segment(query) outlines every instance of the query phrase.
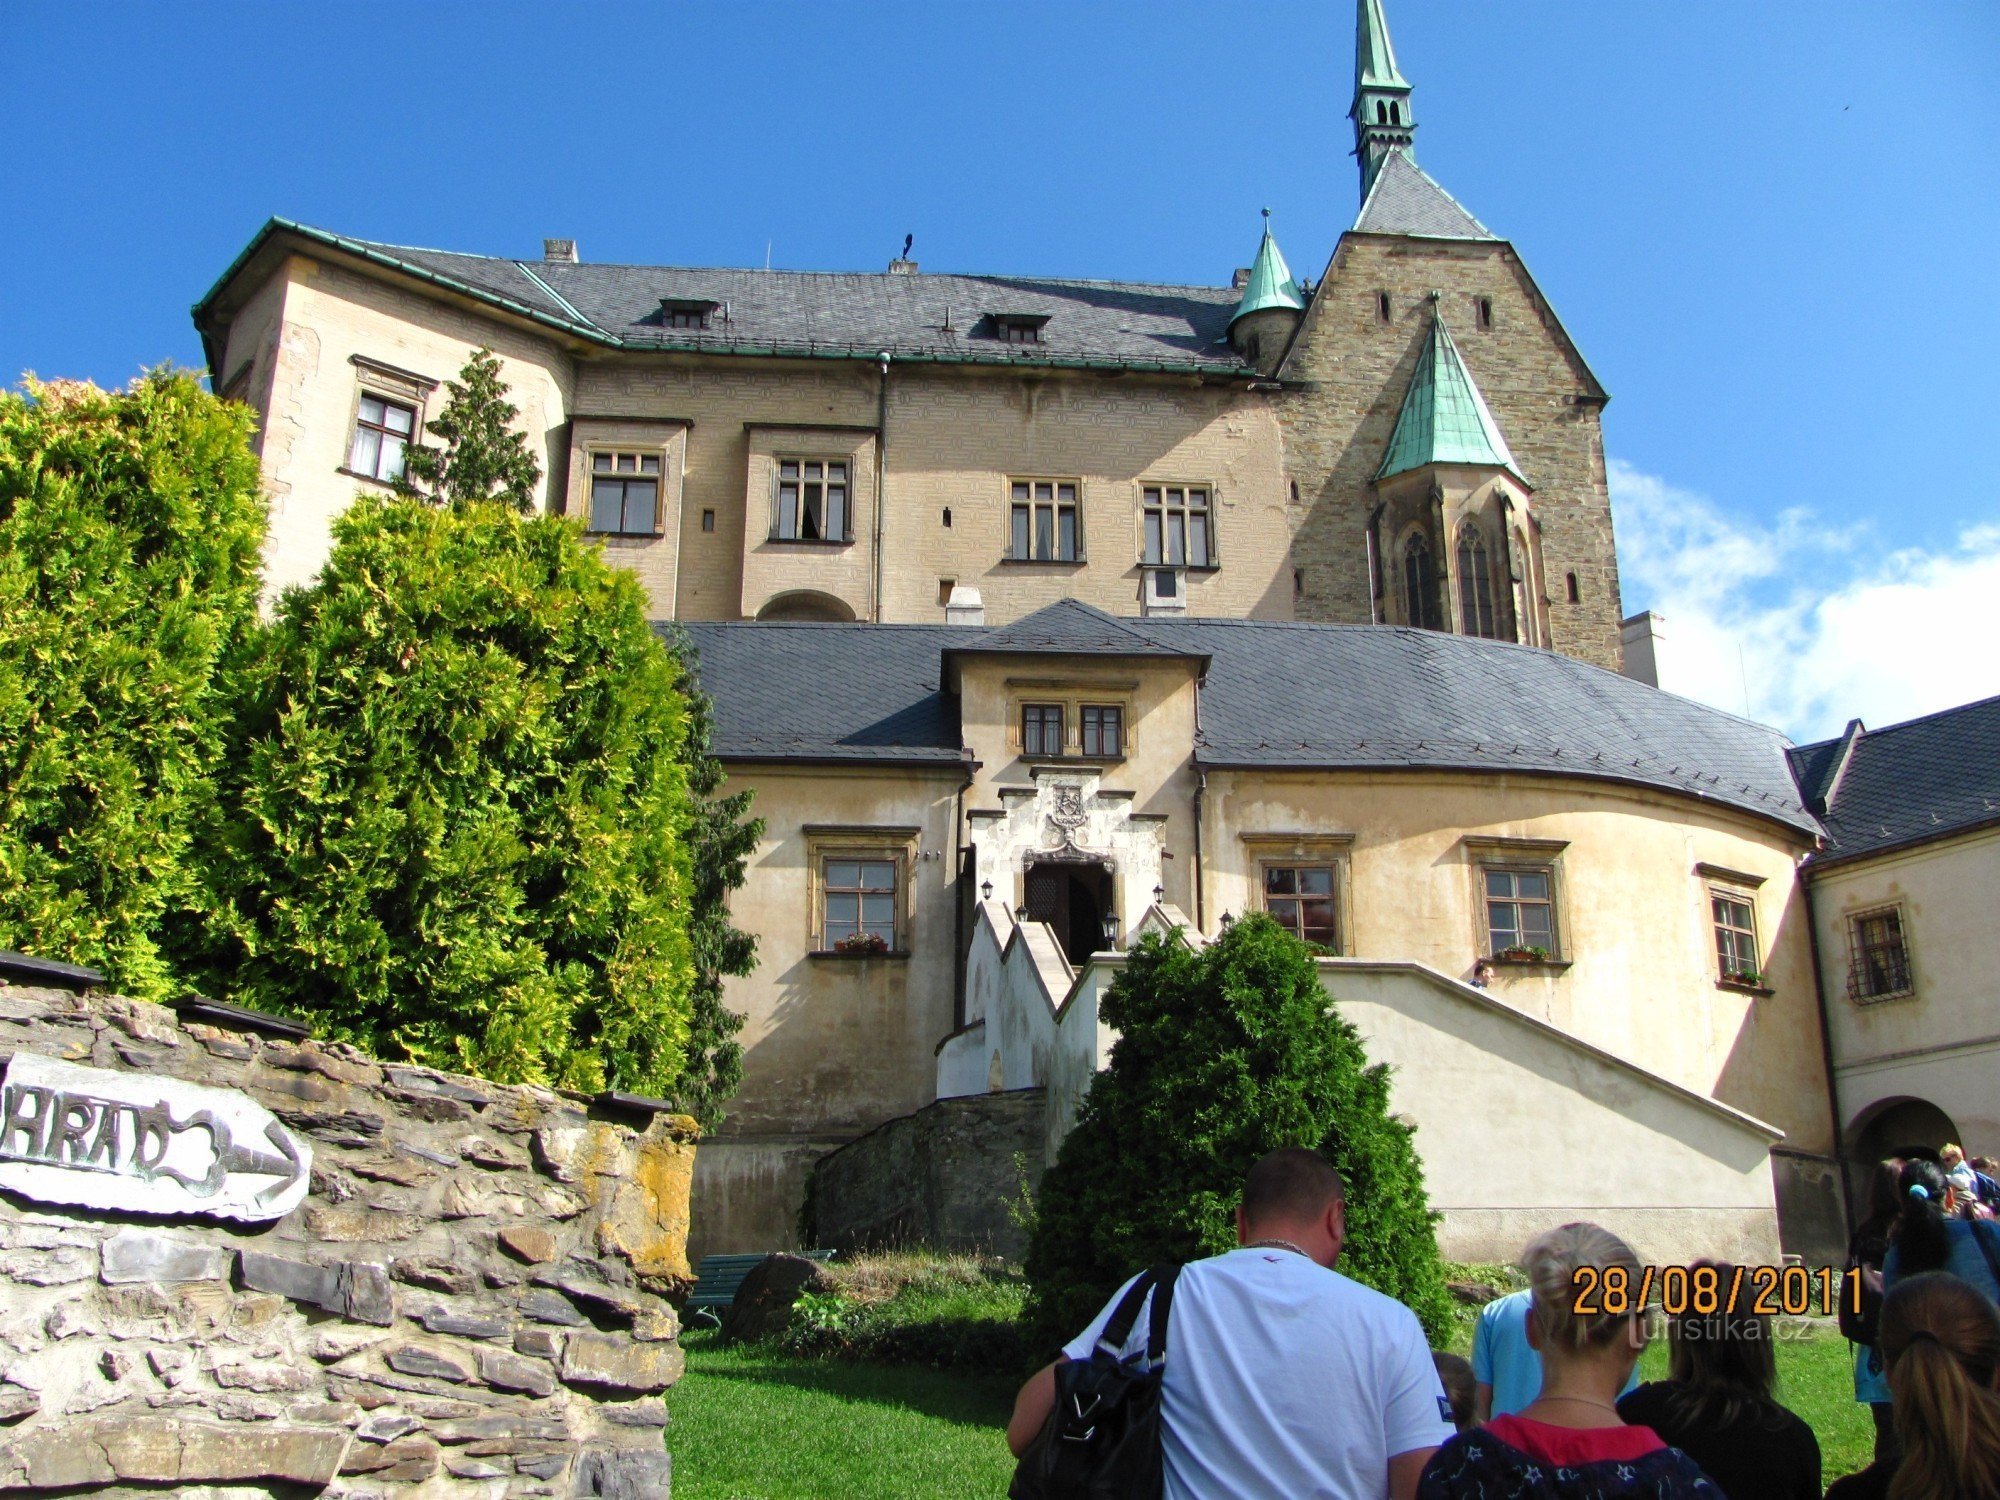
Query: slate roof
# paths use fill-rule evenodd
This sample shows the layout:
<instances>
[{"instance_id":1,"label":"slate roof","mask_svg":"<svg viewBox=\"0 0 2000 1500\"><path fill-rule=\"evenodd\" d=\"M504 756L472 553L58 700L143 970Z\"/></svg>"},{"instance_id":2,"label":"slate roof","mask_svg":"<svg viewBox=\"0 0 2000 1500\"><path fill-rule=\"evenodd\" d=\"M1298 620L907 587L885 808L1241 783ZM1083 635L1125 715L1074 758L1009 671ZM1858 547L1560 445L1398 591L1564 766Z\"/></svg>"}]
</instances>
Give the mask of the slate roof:
<instances>
[{"instance_id":1,"label":"slate roof","mask_svg":"<svg viewBox=\"0 0 2000 1500\"><path fill-rule=\"evenodd\" d=\"M867 358L885 351L903 360L1040 366L1103 365L1129 369L1198 370L1251 379L1256 373L1227 342L1227 330L1240 295L1232 288L988 275L852 273L528 261L369 242L274 217L195 309L198 325L239 268L274 234L293 234L536 318L610 347ZM712 301L719 304L706 331L662 327L662 298ZM992 335L989 314L1047 315L1039 344L1009 344Z\"/></svg>"},{"instance_id":2,"label":"slate roof","mask_svg":"<svg viewBox=\"0 0 2000 1500\"><path fill-rule=\"evenodd\" d=\"M1208 766L1370 769L1425 768L1570 775L1658 787L1759 814L1813 836L1819 828L1799 800L1777 732L1557 654L1514 645L1404 628L1201 619L1119 618L1069 599L1005 627L749 623L684 625L702 653L701 681L716 702L716 751L723 758L955 762L960 745L957 703L942 690L941 656L1000 649L1129 655L1143 641L1156 653L1206 659L1198 759Z\"/></svg>"},{"instance_id":3,"label":"slate roof","mask_svg":"<svg viewBox=\"0 0 2000 1500\"><path fill-rule=\"evenodd\" d=\"M1489 231L1419 166L1405 149L1398 147L1386 153L1353 227L1358 232L1456 239L1493 240L1499 238Z\"/></svg>"},{"instance_id":4,"label":"slate roof","mask_svg":"<svg viewBox=\"0 0 2000 1500\"><path fill-rule=\"evenodd\" d=\"M1828 842L1814 864L1861 857L1948 837L2000 821L2000 697L1993 697L1878 730L1866 730L1856 721L1843 736L1793 749L1789 759L1803 793L1821 812Z\"/></svg>"}]
</instances>

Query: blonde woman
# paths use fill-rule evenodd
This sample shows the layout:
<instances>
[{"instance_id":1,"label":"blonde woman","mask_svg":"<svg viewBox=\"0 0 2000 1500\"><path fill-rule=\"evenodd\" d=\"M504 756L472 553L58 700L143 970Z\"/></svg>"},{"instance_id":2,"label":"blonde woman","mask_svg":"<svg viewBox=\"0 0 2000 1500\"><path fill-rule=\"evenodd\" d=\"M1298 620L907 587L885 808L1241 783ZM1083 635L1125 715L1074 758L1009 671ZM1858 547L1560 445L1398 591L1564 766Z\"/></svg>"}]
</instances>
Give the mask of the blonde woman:
<instances>
[{"instance_id":1,"label":"blonde woman","mask_svg":"<svg viewBox=\"0 0 2000 1500\"><path fill-rule=\"evenodd\" d=\"M1991 1500L2000 1494L2000 1361L2000 1313L1982 1292L1950 1273L1932 1271L1896 1282L1884 1300L1878 1329L1893 1397L1895 1431L1901 1447L1901 1460L1880 1460L1861 1472L1838 1481L1827 1491L1827 1500Z\"/></svg>"},{"instance_id":2,"label":"blonde woman","mask_svg":"<svg viewBox=\"0 0 2000 1500\"><path fill-rule=\"evenodd\" d=\"M1592 1223L1571 1223L1541 1236L1529 1246L1524 1260L1532 1291L1528 1332L1544 1366L1541 1395L1524 1410L1450 1439L1427 1464L1418 1486L1418 1500L1623 1500L1724 1500L1719 1490L1684 1453L1665 1444L1650 1428L1626 1425L1615 1405L1647 1340L1644 1312L1605 1313L1592 1301L1589 1311L1577 1311L1578 1270L1624 1269L1635 1287L1641 1278L1638 1257L1621 1239Z\"/></svg>"}]
</instances>

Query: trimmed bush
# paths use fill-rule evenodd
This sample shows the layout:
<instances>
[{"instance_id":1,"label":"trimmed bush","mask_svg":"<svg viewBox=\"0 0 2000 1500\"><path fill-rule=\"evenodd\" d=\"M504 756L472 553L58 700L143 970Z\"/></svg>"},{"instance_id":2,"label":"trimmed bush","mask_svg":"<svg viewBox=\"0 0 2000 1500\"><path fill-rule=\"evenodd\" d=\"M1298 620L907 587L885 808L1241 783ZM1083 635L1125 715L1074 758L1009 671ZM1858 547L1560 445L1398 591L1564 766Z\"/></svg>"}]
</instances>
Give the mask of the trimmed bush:
<instances>
[{"instance_id":1,"label":"trimmed bush","mask_svg":"<svg viewBox=\"0 0 2000 1500\"><path fill-rule=\"evenodd\" d=\"M1024 1317L1031 1347L1046 1355L1082 1330L1128 1276L1150 1264L1204 1258L1235 1246L1234 1214L1249 1166L1280 1147L1316 1147L1338 1166L1347 1184L1347 1239L1339 1270L1411 1306L1435 1344L1449 1334L1450 1309L1411 1129L1390 1115L1388 1070L1367 1063L1356 1031L1331 1008L1308 947L1261 914L1244 918L1205 950L1151 936L1139 945L1102 1000L1103 1019L1120 1033L1106 1069L1096 1076L1056 1162L1042 1178L1025 1270L1031 1288Z\"/></svg>"},{"instance_id":2,"label":"trimmed bush","mask_svg":"<svg viewBox=\"0 0 2000 1500\"><path fill-rule=\"evenodd\" d=\"M362 497L335 524L335 545L316 584L286 595L257 662L243 675L238 739L223 779L228 817L212 857L213 915L192 946L220 993L257 1007L310 1016L324 1031L377 1051L506 1081L670 1095L681 1072L689 1025L692 802L683 754L689 726L677 662L651 630L639 581L605 563L575 522L482 502L446 507Z\"/></svg>"},{"instance_id":3,"label":"trimmed bush","mask_svg":"<svg viewBox=\"0 0 2000 1500\"><path fill-rule=\"evenodd\" d=\"M159 371L114 395L80 383L28 384L26 394L0 393L0 947L98 966L126 993L162 999L176 987L158 944L165 914L197 900L190 842L210 803L210 777L223 753L225 700L220 674L254 632L265 504L249 447L250 413L208 395L189 374Z\"/></svg>"}]
</instances>

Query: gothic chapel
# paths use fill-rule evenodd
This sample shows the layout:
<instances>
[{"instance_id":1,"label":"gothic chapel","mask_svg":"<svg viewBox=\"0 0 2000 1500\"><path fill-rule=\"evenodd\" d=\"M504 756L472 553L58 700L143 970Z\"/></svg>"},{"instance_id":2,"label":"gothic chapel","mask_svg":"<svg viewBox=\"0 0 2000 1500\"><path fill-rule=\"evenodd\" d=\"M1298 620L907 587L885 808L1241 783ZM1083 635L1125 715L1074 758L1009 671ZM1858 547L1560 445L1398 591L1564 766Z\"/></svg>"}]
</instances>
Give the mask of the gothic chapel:
<instances>
[{"instance_id":1,"label":"gothic chapel","mask_svg":"<svg viewBox=\"0 0 2000 1500\"><path fill-rule=\"evenodd\" d=\"M194 309L217 389L254 407L271 512L267 590L312 578L343 506L391 481L472 348L493 348L546 475L545 506L576 518L698 645L721 757L767 827L734 914L758 939L759 967L728 992L746 1018L744 1087L698 1159L694 1253L910 1237L1007 1246L1011 1161L1052 1155L1110 1044L1096 1002L1142 930L1203 943L1243 912L1263 910L1321 949L1324 986L1396 1075L1397 1109L1412 1120L1449 1255L1508 1259L1539 1228L1587 1214L1614 1226L1653 1260L1822 1253L1842 1239L1819 1012L1797 865L1821 834L1791 778L1781 735L1622 676L1621 611L1600 418L1607 396L1518 255L1417 164L1415 105L1378 0L1358 0L1353 121L1360 204L1316 282L1295 279L1267 223L1249 269L1204 287L927 272L903 257L878 274L596 264L555 238L534 261L395 246L273 218Z\"/></svg>"}]
</instances>

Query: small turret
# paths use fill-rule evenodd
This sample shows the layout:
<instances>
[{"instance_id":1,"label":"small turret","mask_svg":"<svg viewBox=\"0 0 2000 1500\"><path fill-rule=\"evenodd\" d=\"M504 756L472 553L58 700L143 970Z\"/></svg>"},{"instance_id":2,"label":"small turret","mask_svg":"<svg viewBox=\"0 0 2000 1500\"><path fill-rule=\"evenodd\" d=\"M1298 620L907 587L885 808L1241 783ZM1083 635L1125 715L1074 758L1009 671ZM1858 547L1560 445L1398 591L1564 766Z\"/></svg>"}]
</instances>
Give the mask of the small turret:
<instances>
[{"instance_id":1,"label":"small turret","mask_svg":"<svg viewBox=\"0 0 2000 1500\"><path fill-rule=\"evenodd\" d=\"M1230 343L1265 375L1275 372L1305 311L1305 299L1270 231L1270 209L1263 209L1265 224L1262 239L1228 330Z\"/></svg>"},{"instance_id":2,"label":"small turret","mask_svg":"<svg viewBox=\"0 0 2000 1500\"><path fill-rule=\"evenodd\" d=\"M1412 87L1398 68L1380 0L1357 0L1356 89L1350 115L1355 127L1362 197L1365 201L1383 160L1394 149L1412 150L1415 125L1411 101Z\"/></svg>"}]
</instances>

